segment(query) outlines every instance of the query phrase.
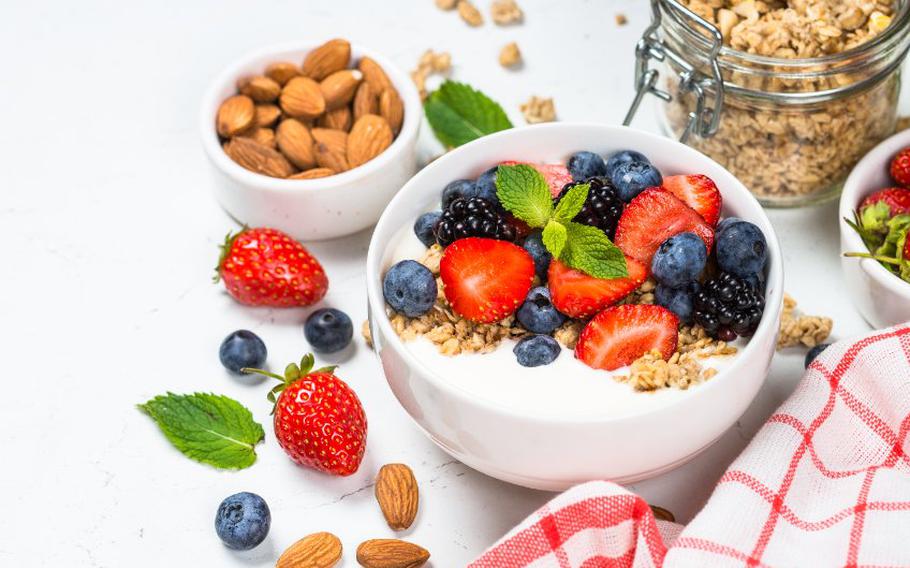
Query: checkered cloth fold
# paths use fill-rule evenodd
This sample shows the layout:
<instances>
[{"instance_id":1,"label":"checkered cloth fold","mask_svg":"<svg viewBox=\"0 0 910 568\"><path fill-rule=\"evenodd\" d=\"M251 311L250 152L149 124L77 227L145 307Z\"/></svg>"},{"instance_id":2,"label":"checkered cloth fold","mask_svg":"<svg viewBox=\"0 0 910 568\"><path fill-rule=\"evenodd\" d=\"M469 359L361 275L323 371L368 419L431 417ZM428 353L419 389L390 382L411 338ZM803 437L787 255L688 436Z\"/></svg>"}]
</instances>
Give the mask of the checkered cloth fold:
<instances>
[{"instance_id":1,"label":"checkered cloth fold","mask_svg":"<svg viewBox=\"0 0 910 568\"><path fill-rule=\"evenodd\" d=\"M908 436L910 429L910 323L892 329L875 332L855 342L842 342L828 348L811 366L793 394L769 420L721 478L706 506L687 527L655 520L645 500L610 482L591 482L567 491L532 515L470 565L474 568L716 567L738 566L809 567L881 567L910 566L910 466Z\"/></svg>"}]
</instances>

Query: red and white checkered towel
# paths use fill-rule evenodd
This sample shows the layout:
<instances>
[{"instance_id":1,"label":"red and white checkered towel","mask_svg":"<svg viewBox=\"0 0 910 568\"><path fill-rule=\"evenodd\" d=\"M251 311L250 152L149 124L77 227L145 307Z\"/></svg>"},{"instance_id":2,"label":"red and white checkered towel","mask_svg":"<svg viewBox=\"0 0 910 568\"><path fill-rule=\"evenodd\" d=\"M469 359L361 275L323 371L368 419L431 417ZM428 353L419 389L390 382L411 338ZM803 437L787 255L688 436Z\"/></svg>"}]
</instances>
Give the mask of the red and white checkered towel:
<instances>
[{"instance_id":1,"label":"red and white checkered towel","mask_svg":"<svg viewBox=\"0 0 910 568\"><path fill-rule=\"evenodd\" d=\"M910 323L873 334L853 343L842 342L828 348L811 366L794 393L770 419L722 477L705 507L687 527L655 520L646 502L615 484L604 482L587 483L564 493L539 510L470 565L474 568L532 567L536 568L774 566L779 567L879 567L910 566L910 364Z\"/></svg>"}]
</instances>

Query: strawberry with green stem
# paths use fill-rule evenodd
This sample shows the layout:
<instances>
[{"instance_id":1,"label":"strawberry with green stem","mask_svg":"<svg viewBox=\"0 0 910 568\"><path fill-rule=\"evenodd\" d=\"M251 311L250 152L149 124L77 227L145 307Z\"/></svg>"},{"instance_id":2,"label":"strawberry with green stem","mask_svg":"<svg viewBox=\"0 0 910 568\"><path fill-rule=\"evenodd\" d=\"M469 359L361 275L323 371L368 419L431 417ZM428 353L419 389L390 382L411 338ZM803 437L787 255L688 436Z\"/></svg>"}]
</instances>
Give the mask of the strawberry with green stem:
<instances>
[{"instance_id":1,"label":"strawberry with green stem","mask_svg":"<svg viewBox=\"0 0 910 568\"><path fill-rule=\"evenodd\" d=\"M336 367L330 366L313 370L314 358L312 354L306 354L299 364L292 363L287 366L283 376L262 369L244 368L243 372L257 373L281 381L268 393L268 400L273 403L274 431L279 444L294 462L332 475L347 476L356 472L362 460L366 446L367 420L361 403L355 392L334 373Z\"/></svg>"}]
</instances>

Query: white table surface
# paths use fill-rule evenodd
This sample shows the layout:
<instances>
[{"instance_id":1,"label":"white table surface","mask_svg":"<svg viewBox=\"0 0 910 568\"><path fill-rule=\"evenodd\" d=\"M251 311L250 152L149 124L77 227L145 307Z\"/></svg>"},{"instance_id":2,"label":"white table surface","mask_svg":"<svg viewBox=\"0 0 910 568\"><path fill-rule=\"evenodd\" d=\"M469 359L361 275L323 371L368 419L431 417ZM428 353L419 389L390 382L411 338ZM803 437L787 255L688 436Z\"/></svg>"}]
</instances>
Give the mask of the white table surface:
<instances>
[{"instance_id":1,"label":"white table surface","mask_svg":"<svg viewBox=\"0 0 910 568\"><path fill-rule=\"evenodd\" d=\"M344 566L354 566L353 551L362 539L391 536L373 499L371 481L380 464L398 460L412 465L421 484L421 515L406 537L430 549L435 567L462 566L552 495L504 484L468 469L435 447L412 424L386 387L378 361L359 339L337 371L360 393L369 417L369 445L361 471L348 479L333 478L293 465L273 440L265 383L228 376L217 360L218 343L233 329L250 328L267 341L272 367L279 368L308 350L300 325L309 310L247 309L234 302L210 281L220 239L234 225L215 203L196 125L202 91L216 72L244 52L272 42L341 36L381 50L407 70L427 47L452 52L455 77L484 90L503 104L517 125L523 123L516 107L531 94L555 97L560 119L620 123L632 93L633 45L648 19L645 0L522 1L527 21L521 27L468 29L455 14L437 11L431 0L241 1L147 1L11 2L0 19L0 49L5 54L0 102L3 129L0 138L0 352L4 361L0 405L0 504L0 566L270 566L285 547L311 531L329 530L341 536L347 551ZM267 428L255 466L241 472L221 472L182 457L134 405L164 391L217 391L241 400ZM846 296L838 261L835 205L770 213L784 247L787 289L807 311L833 316L837 339L868 330ZM718 476L794 386L802 371L802 350L776 356L769 379L750 410L716 445L685 467L630 488L687 521L704 502ZM324 303L347 311L358 326L365 318L363 263L370 235L367 231L349 238L309 245L328 270L332 284ZM273 513L272 531L265 544L247 553L230 552L216 539L212 524L216 507L223 497L243 489L264 495ZM496 62L499 47L514 39L527 59L524 71L506 73ZM430 156L440 149L425 130L420 152ZM647 111L635 125L654 130L655 122ZM630 17L625 28L613 23L617 11Z\"/></svg>"}]
</instances>

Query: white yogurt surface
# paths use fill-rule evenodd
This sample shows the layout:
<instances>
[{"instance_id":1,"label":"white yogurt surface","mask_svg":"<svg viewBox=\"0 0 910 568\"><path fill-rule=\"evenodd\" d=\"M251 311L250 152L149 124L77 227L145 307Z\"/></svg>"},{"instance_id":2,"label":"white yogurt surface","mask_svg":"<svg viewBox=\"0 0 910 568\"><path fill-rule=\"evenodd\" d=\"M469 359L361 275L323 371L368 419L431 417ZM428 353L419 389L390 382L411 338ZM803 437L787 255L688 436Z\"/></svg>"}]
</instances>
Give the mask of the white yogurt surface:
<instances>
[{"instance_id":1,"label":"white yogurt surface","mask_svg":"<svg viewBox=\"0 0 910 568\"><path fill-rule=\"evenodd\" d=\"M629 385L613 379L613 375L628 375L628 368L607 371L594 369L575 359L573 351L565 348L554 362L545 366L527 368L519 365L512 350L517 342L510 339L504 340L495 351L483 354L464 354L449 356L441 354L433 343L424 337L404 342L409 352L422 361L440 377L474 397L487 400L520 412L541 416L550 415L587 417L596 416L620 417L656 410L693 393L702 385L694 385L686 390L671 388L650 392L637 392ZM404 227L398 237L393 252L393 263L408 259L419 260L426 249L413 233L411 227ZM721 370L732 363L736 355L704 359L703 365Z\"/></svg>"}]
</instances>

